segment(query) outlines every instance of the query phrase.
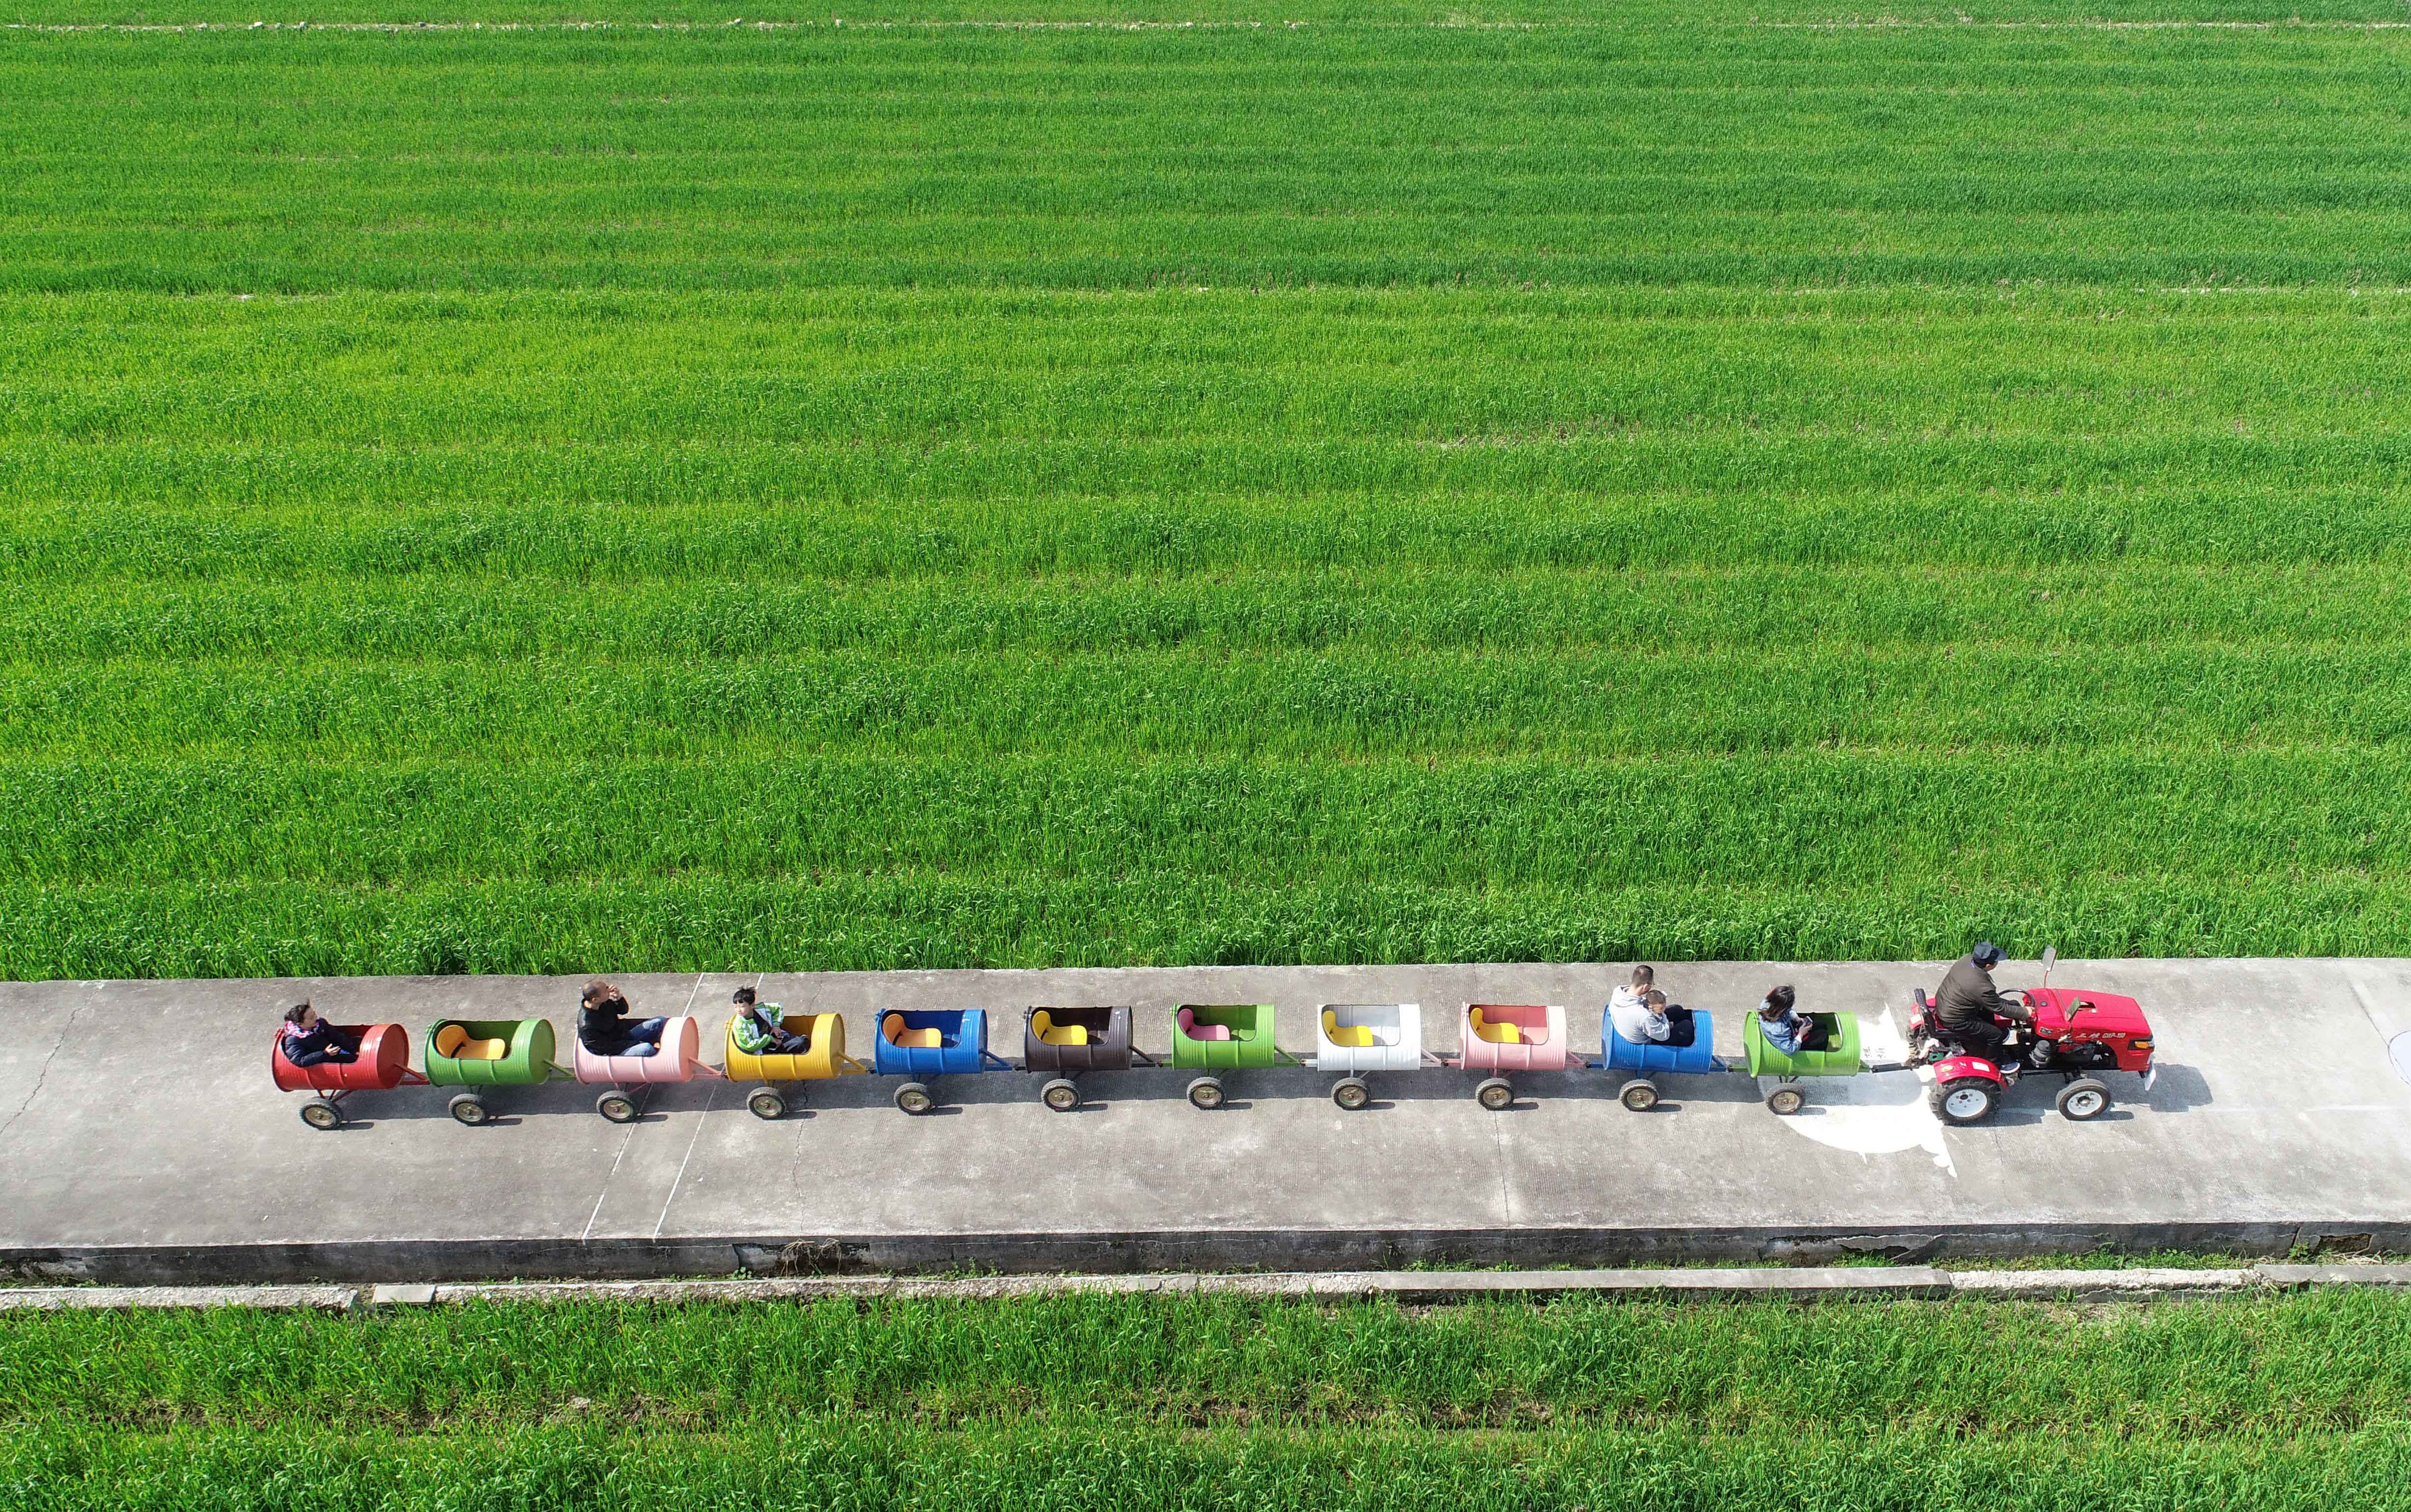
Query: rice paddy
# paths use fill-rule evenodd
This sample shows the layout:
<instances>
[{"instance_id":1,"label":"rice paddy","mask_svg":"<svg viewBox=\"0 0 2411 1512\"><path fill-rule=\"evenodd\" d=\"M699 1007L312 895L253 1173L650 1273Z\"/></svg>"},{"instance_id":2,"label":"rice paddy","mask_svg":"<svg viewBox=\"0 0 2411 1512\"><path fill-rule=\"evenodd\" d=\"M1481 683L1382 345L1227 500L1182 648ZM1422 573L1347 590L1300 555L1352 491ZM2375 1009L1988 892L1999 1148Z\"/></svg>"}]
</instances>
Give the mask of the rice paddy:
<instances>
[{"instance_id":1,"label":"rice paddy","mask_svg":"<svg viewBox=\"0 0 2411 1512\"><path fill-rule=\"evenodd\" d=\"M2064 7L1841 26L1813 8L1488 12L1469 18L1328 5L1277 18L1118 8L1115 17L1277 23L1143 28L875 25L0 32L0 976L32 977L1454 959L1944 956L1978 936L2076 953L2396 953L2411 948L2406 546L2411 36L2381 7L2326 7L2281 27L2070 25ZM2138 7L2122 20L2234 21L2244 10ZM12 12L37 24L136 18L46 4ZM552 20L464 3L407 19Z\"/></svg>"},{"instance_id":2,"label":"rice paddy","mask_svg":"<svg viewBox=\"0 0 2411 1512\"><path fill-rule=\"evenodd\" d=\"M2402 1298L2329 1293L2080 1312L2021 1304L1485 1304L1418 1314L1389 1307L1087 1298L1008 1304L467 1307L335 1319L237 1314L15 1316L0 1320L0 1481L22 1507L895 1505L2040 1508L2386 1505L2410 1464Z\"/></svg>"}]
</instances>

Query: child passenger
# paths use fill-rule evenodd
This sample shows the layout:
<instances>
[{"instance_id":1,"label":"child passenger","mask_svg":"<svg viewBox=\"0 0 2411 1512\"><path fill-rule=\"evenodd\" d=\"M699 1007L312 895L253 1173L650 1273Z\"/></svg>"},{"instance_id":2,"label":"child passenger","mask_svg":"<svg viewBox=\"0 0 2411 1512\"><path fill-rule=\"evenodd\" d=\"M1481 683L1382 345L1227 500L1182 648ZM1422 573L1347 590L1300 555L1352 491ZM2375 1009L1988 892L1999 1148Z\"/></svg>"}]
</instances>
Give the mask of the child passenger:
<instances>
[{"instance_id":1,"label":"child passenger","mask_svg":"<svg viewBox=\"0 0 2411 1512\"><path fill-rule=\"evenodd\" d=\"M758 1003L756 991L751 987L738 987L733 995L734 1015L731 1020L737 1046L744 1053L754 1055L804 1054L811 1048L809 1037L785 1031L782 1025L785 1010L777 1003Z\"/></svg>"},{"instance_id":2,"label":"child passenger","mask_svg":"<svg viewBox=\"0 0 2411 1512\"><path fill-rule=\"evenodd\" d=\"M1786 984L1773 987L1762 1000L1759 1010L1761 1031L1770 1046L1786 1055L1830 1049L1830 1032L1827 1025L1811 1016L1795 1010L1796 996L1792 987Z\"/></svg>"},{"instance_id":3,"label":"child passenger","mask_svg":"<svg viewBox=\"0 0 2411 1512\"><path fill-rule=\"evenodd\" d=\"M1631 1043L1659 1043L1677 1048L1689 1047L1695 1040L1696 1029L1690 1010L1679 1005L1670 1006L1663 993L1654 988L1654 969L1645 964L1635 967L1629 985L1615 989L1610 999L1608 1013L1618 1034Z\"/></svg>"},{"instance_id":4,"label":"child passenger","mask_svg":"<svg viewBox=\"0 0 2411 1512\"><path fill-rule=\"evenodd\" d=\"M282 1049L286 1060L297 1069L327 1063L348 1064L357 1061L358 1040L321 1018L307 1001L287 1009L280 1034Z\"/></svg>"}]
</instances>

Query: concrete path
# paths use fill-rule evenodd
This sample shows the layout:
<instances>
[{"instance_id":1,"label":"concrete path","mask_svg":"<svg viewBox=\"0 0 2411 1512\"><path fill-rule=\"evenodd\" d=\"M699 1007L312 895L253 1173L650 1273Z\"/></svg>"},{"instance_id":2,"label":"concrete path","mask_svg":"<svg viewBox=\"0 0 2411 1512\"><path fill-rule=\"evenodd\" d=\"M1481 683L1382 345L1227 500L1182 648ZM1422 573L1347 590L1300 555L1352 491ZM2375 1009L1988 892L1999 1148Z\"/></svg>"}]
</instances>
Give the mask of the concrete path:
<instances>
[{"instance_id":1,"label":"concrete path","mask_svg":"<svg viewBox=\"0 0 2411 1512\"><path fill-rule=\"evenodd\" d=\"M500 1094L494 1125L466 1129L446 1116L442 1088L356 1095L344 1129L314 1133L268 1077L269 1039L283 1006L307 996L340 1022L399 1020L418 1042L433 1018L548 1015L567 1040L577 983L561 979L475 978L0 983L0 1269L22 1276L153 1283L786 1272L973 1266L1010 1271L1386 1267L1427 1259L1548 1266L1687 1258L1805 1259L1868 1250L1905 1258L2096 1247L2411 1249L2411 960L2062 962L2053 983L2136 995L2155 1021L2162 1069L2152 1090L2112 1075L2119 1108L2084 1127L2050 1112L2057 1079L2029 1080L1992 1125L1946 1131L1928 1112L1914 1071L1810 1083L1807 1112L1777 1119L1744 1076L1670 1080L1658 1110L1634 1115L1615 1102L1616 1073L1525 1077L1509 1112L1483 1112L1458 1070L1374 1077L1375 1106L1344 1113L1311 1069L1237 1074L1224 1111L1192 1111L1172 1070L1090 1077L1082 1111L1055 1115L1035 1101L1038 1079L1017 1071L941 1081L942 1111L915 1120L892 1109L887 1078L811 1083L804 1109L775 1124L749 1116L738 1086L710 1082L658 1089L642 1122L613 1127L592 1112L595 1090L566 1083ZM986 1006L998 1020L995 1048L1017 1060L1020 1009L1029 1002L1137 1004L1143 1048L1163 1051L1174 1003L1274 1001L1287 1048L1307 1051L1319 1003L1414 1000L1425 1004L1428 1049L1453 1052L1463 1001L1561 1002L1594 1054L1602 1002L1621 965L1210 968L618 978L641 1010L699 1015L713 1061L732 987L757 982L767 1000L844 1011L857 1051L884 1008ZM1737 1010L1778 980L1796 983L1805 1007L1861 1012L1873 1046L1897 1028L1911 988L1938 979L1933 964L1662 966L1660 985L1713 1017L1718 1048L1737 1054ZM2009 963L2004 984L2035 981L2035 967Z\"/></svg>"}]
</instances>

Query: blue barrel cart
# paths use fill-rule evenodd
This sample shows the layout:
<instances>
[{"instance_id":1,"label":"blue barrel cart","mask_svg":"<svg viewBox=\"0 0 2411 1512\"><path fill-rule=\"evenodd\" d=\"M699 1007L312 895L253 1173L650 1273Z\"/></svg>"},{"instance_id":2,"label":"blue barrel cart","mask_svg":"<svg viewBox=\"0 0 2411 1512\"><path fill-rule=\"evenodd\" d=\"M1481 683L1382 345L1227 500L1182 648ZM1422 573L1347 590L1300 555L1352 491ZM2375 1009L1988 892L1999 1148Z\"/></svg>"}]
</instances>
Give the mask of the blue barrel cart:
<instances>
[{"instance_id":1,"label":"blue barrel cart","mask_svg":"<svg viewBox=\"0 0 2411 1512\"><path fill-rule=\"evenodd\" d=\"M1695 1010L1691 1015L1694 1032L1691 1043L1679 1047L1658 1042L1629 1040L1616 1030L1611 1014L1602 1014L1600 1069L1632 1073L1618 1091L1619 1100L1627 1110L1643 1112L1656 1106L1661 1096L1658 1079L1667 1075L1723 1074L1728 1069L1713 1053L1713 1023L1710 1014Z\"/></svg>"},{"instance_id":2,"label":"blue barrel cart","mask_svg":"<svg viewBox=\"0 0 2411 1512\"><path fill-rule=\"evenodd\" d=\"M1012 1065L987 1049L987 1015L983 1009L890 1010L881 1013L879 1033L873 1038L873 1073L907 1078L892 1096L896 1106L909 1114L925 1114L938 1104L928 1083L941 1075L974 1074L988 1070L1011 1070Z\"/></svg>"}]
</instances>

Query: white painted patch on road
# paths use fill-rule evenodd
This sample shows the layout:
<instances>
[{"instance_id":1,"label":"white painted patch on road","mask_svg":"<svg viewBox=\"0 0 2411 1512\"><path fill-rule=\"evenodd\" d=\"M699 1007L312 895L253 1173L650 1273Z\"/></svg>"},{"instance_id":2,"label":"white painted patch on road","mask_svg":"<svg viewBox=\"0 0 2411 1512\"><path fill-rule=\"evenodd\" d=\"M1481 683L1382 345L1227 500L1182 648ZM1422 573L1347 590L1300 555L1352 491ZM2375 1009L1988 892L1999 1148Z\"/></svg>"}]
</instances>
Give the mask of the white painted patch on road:
<instances>
[{"instance_id":1,"label":"white painted patch on road","mask_svg":"<svg viewBox=\"0 0 2411 1512\"><path fill-rule=\"evenodd\" d=\"M1943 1136L1943 1126L1928 1105L1926 1080L1931 1074L1923 1069L1808 1080L1800 1084L1810 1093L1810 1102L1798 1114L1776 1121L1808 1140L1869 1156L1925 1150L1938 1168L1955 1177L1955 1168ZM1907 1058L1907 1038L1889 1009L1878 1020L1862 1019L1862 1055L1868 1062L1902 1062Z\"/></svg>"}]
</instances>

